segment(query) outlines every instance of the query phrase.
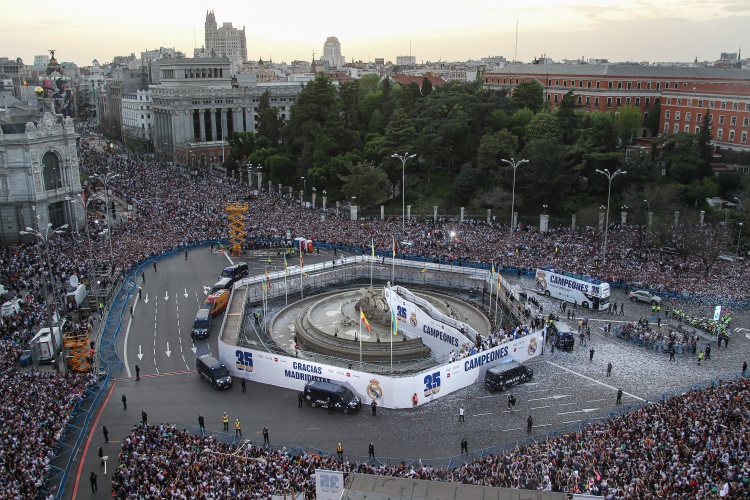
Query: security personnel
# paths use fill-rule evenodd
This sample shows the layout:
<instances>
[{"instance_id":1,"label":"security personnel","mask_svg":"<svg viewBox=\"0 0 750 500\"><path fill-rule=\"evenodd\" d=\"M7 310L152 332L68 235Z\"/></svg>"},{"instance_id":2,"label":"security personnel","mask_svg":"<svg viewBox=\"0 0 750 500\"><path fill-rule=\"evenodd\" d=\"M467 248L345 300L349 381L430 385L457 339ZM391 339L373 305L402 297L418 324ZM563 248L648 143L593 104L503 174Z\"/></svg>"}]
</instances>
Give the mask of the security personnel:
<instances>
[{"instance_id":1,"label":"security personnel","mask_svg":"<svg viewBox=\"0 0 750 500\"><path fill-rule=\"evenodd\" d=\"M228 431L229 427L228 428L229 422L229 418L226 412L224 412L223 415L222 419L223 425L223 429L224 431Z\"/></svg>"},{"instance_id":2,"label":"security personnel","mask_svg":"<svg viewBox=\"0 0 750 500\"><path fill-rule=\"evenodd\" d=\"M336 447L336 451L338 459L340 462L343 461L343 447L341 443L339 442Z\"/></svg>"},{"instance_id":3,"label":"security personnel","mask_svg":"<svg viewBox=\"0 0 750 500\"><path fill-rule=\"evenodd\" d=\"M235 435L238 436L236 435L242 436L241 427L241 425L239 419L236 419L235 422L234 427L235 425Z\"/></svg>"},{"instance_id":4,"label":"security personnel","mask_svg":"<svg viewBox=\"0 0 750 500\"><path fill-rule=\"evenodd\" d=\"M371 442L368 447L368 454L369 458L375 458L374 448L374 444Z\"/></svg>"},{"instance_id":5,"label":"security personnel","mask_svg":"<svg viewBox=\"0 0 750 500\"><path fill-rule=\"evenodd\" d=\"M418 398L417 393L414 393L412 397L413 407L414 408L416 408L418 403Z\"/></svg>"}]
</instances>

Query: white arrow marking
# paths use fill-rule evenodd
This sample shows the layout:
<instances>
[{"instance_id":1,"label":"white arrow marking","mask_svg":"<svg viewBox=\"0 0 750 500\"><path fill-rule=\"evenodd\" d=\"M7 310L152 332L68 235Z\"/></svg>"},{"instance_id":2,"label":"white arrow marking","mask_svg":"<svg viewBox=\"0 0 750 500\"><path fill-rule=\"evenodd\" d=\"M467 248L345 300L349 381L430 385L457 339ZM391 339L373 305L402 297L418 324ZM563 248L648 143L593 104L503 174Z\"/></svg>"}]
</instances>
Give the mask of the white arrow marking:
<instances>
[{"instance_id":1,"label":"white arrow marking","mask_svg":"<svg viewBox=\"0 0 750 500\"><path fill-rule=\"evenodd\" d=\"M587 413L599 410L599 408L589 408L576 411L558 413L557 415L571 414L578 413Z\"/></svg>"},{"instance_id":2,"label":"white arrow marking","mask_svg":"<svg viewBox=\"0 0 750 500\"><path fill-rule=\"evenodd\" d=\"M167 342L167 348L166 353L167 357L169 357L171 353L169 346L169 342Z\"/></svg>"},{"instance_id":3,"label":"white arrow marking","mask_svg":"<svg viewBox=\"0 0 750 500\"><path fill-rule=\"evenodd\" d=\"M139 351L138 356L137 354L139 360L142 360L143 355L142 351L142 347L139 343Z\"/></svg>"},{"instance_id":4,"label":"white arrow marking","mask_svg":"<svg viewBox=\"0 0 750 500\"><path fill-rule=\"evenodd\" d=\"M192 343L191 351L192 349L193 353L196 353L197 349L198 348L196 348L194 343Z\"/></svg>"},{"instance_id":5,"label":"white arrow marking","mask_svg":"<svg viewBox=\"0 0 750 500\"><path fill-rule=\"evenodd\" d=\"M187 298L188 296L188 294L186 289L185 287L184 297Z\"/></svg>"},{"instance_id":6,"label":"white arrow marking","mask_svg":"<svg viewBox=\"0 0 750 500\"><path fill-rule=\"evenodd\" d=\"M532 399L527 400L527 402L538 401L553 399L555 400L567 397L571 397L568 395L554 395L554 396Z\"/></svg>"},{"instance_id":7,"label":"white arrow marking","mask_svg":"<svg viewBox=\"0 0 750 500\"><path fill-rule=\"evenodd\" d=\"M168 300L169 298L168 294L168 291L165 291L165 300L169 301Z\"/></svg>"},{"instance_id":8,"label":"white arrow marking","mask_svg":"<svg viewBox=\"0 0 750 500\"><path fill-rule=\"evenodd\" d=\"M145 300L144 299L144 303L148 303L149 302L148 295L147 293Z\"/></svg>"},{"instance_id":9,"label":"white arrow marking","mask_svg":"<svg viewBox=\"0 0 750 500\"><path fill-rule=\"evenodd\" d=\"M210 290L210 287L206 286L204 286L203 289L205 295L208 295Z\"/></svg>"}]
</instances>

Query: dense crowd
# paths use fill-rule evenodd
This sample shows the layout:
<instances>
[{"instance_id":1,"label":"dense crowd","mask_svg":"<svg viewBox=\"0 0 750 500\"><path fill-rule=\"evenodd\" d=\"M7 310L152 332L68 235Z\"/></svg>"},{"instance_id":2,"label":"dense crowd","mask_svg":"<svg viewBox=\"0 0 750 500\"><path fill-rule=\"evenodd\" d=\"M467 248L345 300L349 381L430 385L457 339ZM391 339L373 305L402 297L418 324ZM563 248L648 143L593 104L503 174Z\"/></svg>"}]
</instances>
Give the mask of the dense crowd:
<instances>
[{"instance_id":1,"label":"dense crowd","mask_svg":"<svg viewBox=\"0 0 750 500\"><path fill-rule=\"evenodd\" d=\"M242 499L268 498L272 495L304 491L307 498L315 498L315 468L477 485L600 495L608 499L648 499L665 498L710 499L716 498L737 499L750 496L750 426L748 421L750 404L750 384L748 379L739 379L669 399L585 428L581 431L549 439L510 451L481 458L454 469L383 465L375 459L356 461L304 453L294 454L268 447L225 444L180 430L173 425L137 425L122 443L118 467L113 476L113 497L120 498L216 499L228 497Z\"/></svg>"},{"instance_id":2,"label":"dense crowd","mask_svg":"<svg viewBox=\"0 0 750 500\"><path fill-rule=\"evenodd\" d=\"M639 233L625 227L610 231L606 265L597 261L603 235L595 227L575 231L561 230L544 233L520 230L509 240L507 230L500 225L422 218L406 222L403 234L400 221L386 220L351 221L333 211L309 210L278 194L251 195L246 184L204 172L194 173L149 159L112 155L83 144L79 152L81 175L120 173L108 186L117 197L134 207L133 221L122 221L122 205L118 210L119 221L103 231L102 205L90 203L85 226L50 239L49 268L39 244L17 244L1 247L0 281L9 291L5 299L18 299L19 309L0 322L0 388L4 395L0 410L6 424L0 437L0 497L35 497L63 427L92 376L19 371L17 357L46 319L46 306L41 284L49 279L58 292L51 309L63 311L64 282L72 275L87 278L90 261L110 262L107 238L111 235L113 265L121 274L147 258L199 241L226 239L228 235L225 201L252 200L247 218L250 241L266 241L283 237L287 231L319 242L368 251L372 239L378 250L389 255L394 241L399 255L455 262L469 262L499 267L531 269L550 263L567 271L702 298L721 296L739 303L750 297L750 274L747 267L719 260L708 277L697 259L684 260L640 244ZM309 481L302 472L292 479L285 477L287 457L271 456L275 481ZM138 482L131 490L142 490L141 477L124 477L132 461L148 461L138 449L132 451L119 477L123 488L128 488L126 479ZM475 464L458 471L433 472L445 478L472 478ZM637 488L613 478L596 484L601 490ZM83 198L104 197L102 186L88 185ZM164 445L182 434L175 432L172 439L163 436L149 449L161 454ZM146 487L159 489L170 478L161 476ZM227 475L217 485L230 485L239 478ZM496 481L510 482L511 473ZM252 482L252 472L241 476ZM199 467L191 472L198 475L204 473ZM407 473L386 469L383 473ZM304 469L296 462L297 471Z\"/></svg>"}]
</instances>

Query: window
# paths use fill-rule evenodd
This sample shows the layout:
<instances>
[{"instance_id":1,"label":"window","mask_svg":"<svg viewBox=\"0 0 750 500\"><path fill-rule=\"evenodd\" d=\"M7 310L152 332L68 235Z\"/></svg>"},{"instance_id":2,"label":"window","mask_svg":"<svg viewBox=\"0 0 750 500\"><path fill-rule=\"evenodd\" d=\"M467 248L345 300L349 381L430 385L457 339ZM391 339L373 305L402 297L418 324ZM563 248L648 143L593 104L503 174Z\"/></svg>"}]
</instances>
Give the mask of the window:
<instances>
[{"instance_id":1,"label":"window","mask_svg":"<svg viewBox=\"0 0 750 500\"><path fill-rule=\"evenodd\" d=\"M640 90L641 88L641 82L637 82L637 89Z\"/></svg>"},{"instance_id":2,"label":"window","mask_svg":"<svg viewBox=\"0 0 750 500\"><path fill-rule=\"evenodd\" d=\"M616 100L616 106L619 107L621 106L621 97L617 97Z\"/></svg>"},{"instance_id":3,"label":"window","mask_svg":"<svg viewBox=\"0 0 750 500\"><path fill-rule=\"evenodd\" d=\"M618 86L617 87L618 89L622 89L622 82L618 82Z\"/></svg>"},{"instance_id":4,"label":"window","mask_svg":"<svg viewBox=\"0 0 750 500\"><path fill-rule=\"evenodd\" d=\"M594 106L598 108L599 106L599 97L595 97L595 99Z\"/></svg>"},{"instance_id":5,"label":"window","mask_svg":"<svg viewBox=\"0 0 750 500\"><path fill-rule=\"evenodd\" d=\"M691 126L687 124L685 125L684 126L684 131L685 133L689 133L690 127Z\"/></svg>"},{"instance_id":6,"label":"window","mask_svg":"<svg viewBox=\"0 0 750 500\"><path fill-rule=\"evenodd\" d=\"M42 161L43 167L43 181L45 190L51 190L63 187L62 179L60 169L59 157L54 152L48 152L44 154Z\"/></svg>"},{"instance_id":7,"label":"window","mask_svg":"<svg viewBox=\"0 0 750 500\"><path fill-rule=\"evenodd\" d=\"M558 99L559 95L557 94L555 94L554 97L554 102L557 103L558 101Z\"/></svg>"},{"instance_id":8,"label":"window","mask_svg":"<svg viewBox=\"0 0 750 500\"><path fill-rule=\"evenodd\" d=\"M555 80L555 86L559 86L559 80Z\"/></svg>"},{"instance_id":9,"label":"window","mask_svg":"<svg viewBox=\"0 0 750 500\"><path fill-rule=\"evenodd\" d=\"M709 108L714 108L714 101L712 100L710 101L709 102Z\"/></svg>"},{"instance_id":10,"label":"window","mask_svg":"<svg viewBox=\"0 0 750 500\"><path fill-rule=\"evenodd\" d=\"M709 124L713 124L714 120L714 115L710 114L708 115L709 123Z\"/></svg>"},{"instance_id":11,"label":"window","mask_svg":"<svg viewBox=\"0 0 750 500\"><path fill-rule=\"evenodd\" d=\"M702 113L697 113L696 116L696 122L701 122L702 120Z\"/></svg>"},{"instance_id":12,"label":"window","mask_svg":"<svg viewBox=\"0 0 750 500\"><path fill-rule=\"evenodd\" d=\"M729 142L733 142L735 139L735 131L730 129L728 139Z\"/></svg>"},{"instance_id":13,"label":"window","mask_svg":"<svg viewBox=\"0 0 750 500\"><path fill-rule=\"evenodd\" d=\"M681 118L681 113L680 111L676 111L675 114L675 120L680 120Z\"/></svg>"},{"instance_id":14,"label":"window","mask_svg":"<svg viewBox=\"0 0 750 500\"><path fill-rule=\"evenodd\" d=\"M742 132L741 137L741 143L743 144L747 144L747 140L748 134L747 132Z\"/></svg>"},{"instance_id":15,"label":"window","mask_svg":"<svg viewBox=\"0 0 750 500\"><path fill-rule=\"evenodd\" d=\"M636 97L635 100L635 104L636 106L640 106L640 97Z\"/></svg>"},{"instance_id":16,"label":"window","mask_svg":"<svg viewBox=\"0 0 750 500\"><path fill-rule=\"evenodd\" d=\"M720 115L719 118L719 125L724 125L725 119L724 115Z\"/></svg>"},{"instance_id":17,"label":"window","mask_svg":"<svg viewBox=\"0 0 750 500\"><path fill-rule=\"evenodd\" d=\"M564 80L563 83L563 87L566 88L567 88L567 80Z\"/></svg>"},{"instance_id":18,"label":"window","mask_svg":"<svg viewBox=\"0 0 750 500\"><path fill-rule=\"evenodd\" d=\"M599 89L600 87L600 83L598 80L596 83L596 88ZM748 104L748 110L750 110L750 104Z\"/></svg>"},{"instance_id":19,"label":"window","mask_svg":"<svg viewBox=\"0 0 750 500\"><path fill-rule=\"evenodd\" d=\"M631 103L631 99L632 98L628 97L626 99L626 105L630 105Z\"/></svg>"},{"instance_id":20,"label":"window","mask_svg":"<svg viewBox=\"0 0 750 500\"><path fill-rule=\"evenodd\" d=\"M612 99L613 98L609 97L607 99L607 107L610 108L612 107Z\"/></svg>"},{"instance_id":21,"label":"window","mask_svg":"<svg viewBox=\"0 0 750 500\"><path fill-rule=\"evenodd\" d=\"M650 97L646 97L645 100L645 106L646 108L650 108Z\"/></svg>"},{"instance_id":22,"label":"window","mask_svg":"<svg viewBox=\"0 0 750 500\"><path fill-rule=\"evenodd\" d=\"M717 140L723 140L723 129L718 129L717 132Z\"/></svg>"},{"instance_id":23,"label":"window","mask_svg":"<svg viewBox=\"0 0 750 500\"><path fill-rule=\"evenodd\" d=\"M587 107L590 106L590 96L587 96L586 99L586 105Z\"/></svg>"},{"instance_id":24,"label":"window","mask_svg":"<svg viewBox=\"0 0 750 500\"><path fill-rule=\"evenodd\" d=\"M677 100L677 105L680 106L682 105L682 100L683 99L679 98Z\"/></svg>"},{"instance_id":25,"label":"window","mask_svg":"<svg viewBox=\"0 0 750 500\"><path fill-rule=\"evenodd\" d=\"M591 81L588 81L587 84L587 88L590 89L591 89Z\"/></svg>"},{"instance_id":26,"label":"window","mask_svg":"<svg viewBox=\"0 0 750 500\"><path fill-rule=\"evenodd\" d=\"M732 105L732 109L734 110L738 110L738 104L737 102L733 102Z\"/></svg>"},{"instance_id":27,"label":"window","mask_svg":"<svg viewBox=\"0 0 750 500\"><path fill-rule=\"evenodd\" d=\"M658 81L656 84L656 90L659 90L660 88L660 84Z\"/></svg>"},{"instance_id":28,"label":"window","mask_svg":"<svg viewBox=\"0 0 750 500\"><path fill-rule=\"evenodd\" d=\"M632 84L631 82L627 82L627 89L630 90L632 89Z\"/></svg>"},{"instance_id":29,"label":"window","mask_svg":"<svg viewBox=\"0 0 750 500\"><path fill-rule=\"evenodd\" d=\"M746 117L743 120L743 126L744 128L748 128L749 125L750 127L750 118Z\"/></svg>"},{"instance_id":30,"label":"window","mask_svg":"<svg viewBox=\"0 0 750 500\"><path fill-rule=\"evenodd\" d=\"M674 133L678 133L679 131L679 123L674 123Z\"/></svg>"},{"instance_id":31,"label":"window","mask_svg":"<svg viewBox=\"0 0 750 500\"><path fill-rule=\"evenodd\" d=\"M671 114L670 110L666 110L665 113L665 119L670 119L670 114Z\"/></svg>"},{"instance_id":32,"label":"window","mask_svg":"<svg viewBox=\"0 0 750 500\"><path fill-rule=\"evenodd\" d=\"M608 89L612 89L613 87L613 82L608 82Z\"/></svg>"},{"instance_id":33,"label":"window","mask_svg":"<svg viewBox=\"0 0 750 500\"><path fill-rule=\"evenodd\" d=\"M651 82L647 82L647 90L650 90L651 88Z\"/></svg>"},{"instance_id":34,"label":"window","mask_svg":"<svg viewBox=\"0 0 750 500\"><path fill-rule=\"evenodd\" d=\"M730 125L732 126L736 126L737 121L737 117L736 116L732 116L730 120Z\"/></svg>"},{"instance_id":35,"label":"window","mask_svg":"<svg viewBox=\"0 0 750 500\"><path fill-rule=\"evenodd\" d=\"M579 95L577 100L578 104L581 104L582 102L582 96Z\"/></svg>"},{"instance_id":36,"label":"window","mask_svg":"<svg viewBox=\"0 0 750 500\"><path fill-rule=\"evenodd\" d=\"M669 133L669 124L670 123L666 122L664 124L664 133Z\"/></svg>"},{"instance_id":37,"label":"window","mask_svg":"<svg viewBox=\"0 0 750 500\"><path fill-rule=\"evenodd\" d=\"M726 103L725 101L721 101L721 103L720 108L722 109L726 109Z\"/></svg>"}]
</instances>

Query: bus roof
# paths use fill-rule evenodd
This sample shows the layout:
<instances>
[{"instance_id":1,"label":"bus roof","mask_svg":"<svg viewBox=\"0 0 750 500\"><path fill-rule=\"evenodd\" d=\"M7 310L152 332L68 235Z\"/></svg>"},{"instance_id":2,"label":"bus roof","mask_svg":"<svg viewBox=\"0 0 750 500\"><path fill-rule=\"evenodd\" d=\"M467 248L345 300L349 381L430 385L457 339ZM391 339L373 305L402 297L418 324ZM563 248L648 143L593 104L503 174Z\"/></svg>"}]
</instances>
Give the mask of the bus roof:
<instances>
[{"instance_id":1,"label":"bus roof","mask_svg":"<svg viewBox=\"0 0 750 500\"><path fill-rule=\"evenodd\" d=\"M604 281L571 273L556 270L551 264L546 266L540 266L539 269L551 272L571 278L597 285L602 285L608 282Z\"/></svg>"}]
</instances>

